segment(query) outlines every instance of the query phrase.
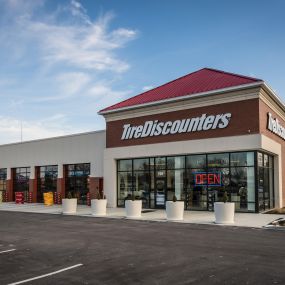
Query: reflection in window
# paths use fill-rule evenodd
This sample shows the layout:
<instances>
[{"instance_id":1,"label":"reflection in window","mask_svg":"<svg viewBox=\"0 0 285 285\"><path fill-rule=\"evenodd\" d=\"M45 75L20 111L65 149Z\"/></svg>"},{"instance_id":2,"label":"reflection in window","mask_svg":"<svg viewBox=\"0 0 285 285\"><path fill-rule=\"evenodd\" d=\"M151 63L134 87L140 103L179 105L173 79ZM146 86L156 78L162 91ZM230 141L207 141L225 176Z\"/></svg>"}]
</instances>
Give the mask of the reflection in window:
<instances>
[{"instance_id":1,"label":"reflection in window","mask_svg":"<svg viewBox=\"0 0 285 285\"><path fill-rule=\"evenodd\" d=\"M255 186L254 171L254 167L233 167L231 170L231 202L235 202L235 206L236 210L245 211L255 211Z\"/></svg>"},{"instance_id":2,"label":"reflection in window","mask_svg":"<svg viewBox=\"0 0 285 285\"><path fill-rule=\"evenodd\" d=\"M186 167L189 168L206 168L206 155L190 155L186 157Z\"/></svg>"},{"instance_id":3,"label":"reflection in window","mask_svg":"<svg viewBox=\"0 0 285 285\"><path fill-rule=\"evenodd\" d=\"M130 196L133 190L132 183L132 172L119 172L118 175L118 197L118 205L120 206L124 206L124 201L128 196L129 194Z\"/></svg>"},{"instance_id":4,"label":"reflection in window","mask_svg":"<svg viewBox=\"0 0 285 285\"><path fill-rule=\"evenodd\" d=\"M229 166L229 153L219 153L215 154L209 154L208 157L208 167L212 167L210 168L216 167L220 167Z\"/></svg>"},{"instance_id":5,"label":"reflection in window","mask_svg":"<svg viewBox=\"0 0 285 285\"><path fill-rule=\"evenodd\" d=\"M140 171L136 171L134 172L133 183L133 188L134 192L133 193L136 199L141 199L143 202L143 206L147 207L149 203L150 182L150 175L148 171L146 172Z\"/></svg>"},{"instance_id":6,"label":"reflection in window","mask_svg":"<svg viewBox=\"0 0 285 285\"><path fill-rule=\"evenodd\" d=\"M118 163L118 170L121 171L132 171L132 160L119 160Z\"/></svg>"},{"instance_id":7,"label":"reflection in window","mask_svg":"<svg viewBox=\"0 0 285 285\"><path fill-rule=\"evenodd\" d=\"M176 157L167 157L167 168L170 169L177 169L184 168L185 166L185 157L183 156L178 156Z\"/></svg>"},{"instance_id":8,"label":"reflection in window","mask_svg":"<svg viewBox=\"0 0 285 285\"><path fill-rule=\"evenodd\" d=\"M231 166L254 166L254 152L239 152L237 153L232 153L230 154L231 160Z\"/></svg>"},{"instance_id":9,"label":"reflection in window","mask_svg":"<svg viewBox=\"0 0 285 285\"><path fill-rule=\"evenodd\" d=\"M155 158L155 164L156 170L165 169L166 167L166 158L164 157L157 157L159 158Z\"/></svg>"},{"instance_id":10,"label":"reflection in window","mask_svg":"<svg viewBox=\"0 0 285 285\"><path fill-rule=\"evenodd\" d=\"M168 170L167 175L167 199L172 201L174 194L178 200L184 200L184 188L183 190L184 183L183 185L184 179L184 170Z\"/></svg>"},{"instance_id":11,"label":"reflection in window","mask_svg":"<svg viewBox=\"0 0 285 285\"><path fill-rule=\"evenodd\" d=\"M147 158L145 159L135 159L133 160L133 164L134 170L148 170L149 168L149 159Z\"/></svg>"}]
</instances>

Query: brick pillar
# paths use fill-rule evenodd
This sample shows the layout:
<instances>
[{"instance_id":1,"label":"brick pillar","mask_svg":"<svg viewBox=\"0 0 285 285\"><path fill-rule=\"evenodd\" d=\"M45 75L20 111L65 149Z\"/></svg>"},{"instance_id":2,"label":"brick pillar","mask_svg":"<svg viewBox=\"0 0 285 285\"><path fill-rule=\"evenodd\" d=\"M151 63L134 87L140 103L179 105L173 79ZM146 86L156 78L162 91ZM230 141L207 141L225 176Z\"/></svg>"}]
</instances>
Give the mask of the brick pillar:
<instances>
[{"instance_id":1,"label":"brick pillar","mask_svg":"<svg viewBox=\"0 0 285 285\"><path fill-rule=\"evenodd\" d=\"M13 186L12 179L8 179L6 180L6 184L7 198L8 198L7 202L12 202L13 200Z\"/></svg>"},{"instance_id":2,"label":"brick pillar","mask_svg":"<svg viewBox=\"0 0 285 285\"><path fill-rule=\"evenodd\" d=\"M31 166L30 170L29 187L29 192L32 193L32 203L36 203L37 201L37 178L36 173L37 175L36 170L37 168L33 166Z\"/></svg>"},{"instance_id":3,"label":"brick pillar","mask_svg":"<svg viewBox=\"0 0 285 285\"><path fill-rule=\"evenodd\" d=\"M65 196L65 182L64 178L57 178L57 193L60 193L63 199Z\"/></svg>"},{"instance_id":4,"label":"brick pillar","mask_svg":"<svg viewBox=\"0 0 285 285\"><path fill-rule=\"evenodd\" d=\"M60 193L62 198L65 198L65 184L66 170L66 166L64 165L58 165L58 170L57 187L57 193Z\"/></svg>"},{"instance_id":5,"label":"brick pillar","mask_svg":"<svg viewBox=\"0 0 285 285\"><path fill-rule=\"evenodd\" d=\"M14 200L13 185L13 180L15 173L15 169L9 169L8 167L7 172L6 187L8 202L12 202Z\"/></svg>"},{"instance_id":6,"label":"brick pillar","mask_svg":"<svg viewBox=\"0 0 285 285\"><path fill-rule=\"evenodd\" d=\"M36 203L37 201L37 179L29 179L29 192L32 193L32 203Z\"/></svg>"},{"instance_id":7,"label":"brick pillar","mask_svg":"<svg viewBox=\"0 0 285 285\"><path fill-rule=\"evenodd\" d=\"M103 178L101 177L89 177L89 186L90 198L93 199L97 198L97 193L99 190L102 195L103 191Z\"/></svg>"}]
</instances>

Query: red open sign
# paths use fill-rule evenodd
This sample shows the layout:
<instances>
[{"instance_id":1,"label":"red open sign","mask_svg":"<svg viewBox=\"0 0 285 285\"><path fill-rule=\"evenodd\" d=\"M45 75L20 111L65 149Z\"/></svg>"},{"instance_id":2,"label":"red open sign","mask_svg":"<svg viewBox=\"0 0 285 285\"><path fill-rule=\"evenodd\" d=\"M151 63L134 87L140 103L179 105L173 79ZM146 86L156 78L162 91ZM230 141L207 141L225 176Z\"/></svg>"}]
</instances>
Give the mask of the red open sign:
<instances>
[{"instance_id":1,"label":"red open sign","mask_svg":"<svg viewBox=\"0 0 285 285\"><path fill-rule=\"evenodd\" d=\"M194 174L195 180L195 185L200 185L217 186L221 186L222 184L221 173L219 172L208 172L210 173L204 172L198 172Z\"/></svg>"}]
</instances>

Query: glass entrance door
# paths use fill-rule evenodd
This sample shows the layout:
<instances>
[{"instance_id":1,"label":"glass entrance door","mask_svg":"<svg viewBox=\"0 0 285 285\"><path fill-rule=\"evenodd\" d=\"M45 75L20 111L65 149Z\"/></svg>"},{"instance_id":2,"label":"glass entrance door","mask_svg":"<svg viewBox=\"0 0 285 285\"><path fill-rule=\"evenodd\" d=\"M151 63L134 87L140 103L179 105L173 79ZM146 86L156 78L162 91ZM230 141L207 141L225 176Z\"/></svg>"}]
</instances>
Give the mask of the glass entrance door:
<instances>
[{"instance_id":1,"label":"glass entrance door","mask_svg":"<svg viewBox=\"0 0 285 285\"><path fill-rule=\"evenodd\" d=\"M156 178L155 187L156 185L154 193L156 195L154 196L155 202L155 208L163 208L165 207L166 193L166 178Z\"/></svg>"}]
</instances>

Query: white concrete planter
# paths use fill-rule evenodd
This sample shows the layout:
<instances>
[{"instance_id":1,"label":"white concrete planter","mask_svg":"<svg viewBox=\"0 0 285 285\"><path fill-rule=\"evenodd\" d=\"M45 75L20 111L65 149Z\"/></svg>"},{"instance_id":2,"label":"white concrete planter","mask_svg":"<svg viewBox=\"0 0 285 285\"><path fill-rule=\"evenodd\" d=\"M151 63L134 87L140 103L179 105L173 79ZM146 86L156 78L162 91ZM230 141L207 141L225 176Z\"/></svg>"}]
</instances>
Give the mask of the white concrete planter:
<instances>
[{"instance_id":1,"label":"white concrete planter","mask_svg":"<svg viewBox=\"0 0 285 285\"><path fill-rule=\"evenodd\" d=\"M125 203L126 217L132 219L140 218L141 217L142 205L142 200L133 200L135 201L130 200L126 200Z\"/></svg>"},{"instance_id":2,"label":"white concrete planter","mask_svg":"<svg viewBox=\"0 0 285 285\"><path fill-rule=\"evenodd\" d=\"M92 199L91 202L91 207L92 215L98 217L102 216L106 216L106 213L107 199Z\"/></svg>"},{"instance_id":3,"label":"white concrete planter","mask_svg":"<svg viewBox=\"0 0 285 285\"><path fill-rule=\"evenodd\" d=\"M177 201L175 202L171 201L167 201L166 204L166 212L167 220L183 220L184 212L184 202L182 201Z\"/></svg>"},{"instance_id":4,"label":"white concrete planter","mask_svg":"<svg viewBox=\"0 0 285 285\"><path fill-rule=\"evenodd\" d=\"M236 203L226 202L227 203L221 202L215 202L214 205L215 219L215 223L220 224L233 224L234 222L235 204Z\"/></svg>"},{"instance_id":5,"label":"white concrete planter","mask_svg":"<svg viewBox=\"0 0 285 285\"><path fill-rule=\"evenodd\" d=\"M76 213L77 209L77 198L74 198L70 199L62 199L62 213L65 214L72 214Z\"/></svg>"}]
</instances>

